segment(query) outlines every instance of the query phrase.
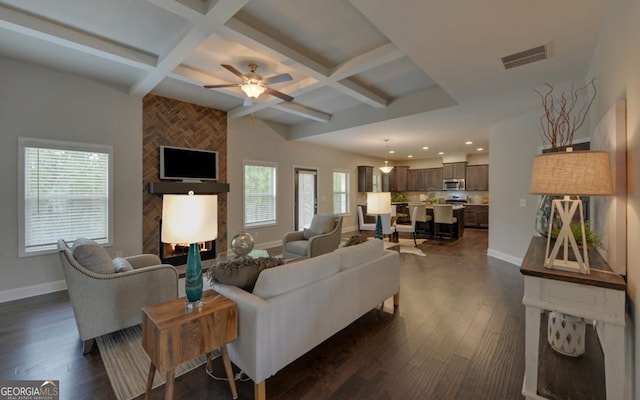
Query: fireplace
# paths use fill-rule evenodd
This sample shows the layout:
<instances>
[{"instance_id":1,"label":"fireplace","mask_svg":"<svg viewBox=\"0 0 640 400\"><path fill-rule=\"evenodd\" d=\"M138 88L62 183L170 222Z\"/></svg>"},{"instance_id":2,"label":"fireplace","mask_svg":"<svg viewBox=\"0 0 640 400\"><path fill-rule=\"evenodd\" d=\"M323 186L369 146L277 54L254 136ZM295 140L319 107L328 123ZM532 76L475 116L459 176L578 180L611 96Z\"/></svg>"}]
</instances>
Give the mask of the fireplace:
<instances>
[{"instance_id":1,"label":"fireplace","mask_svg":"<svg viewBox=\"0 0 640 400\"><path fill-rule=\"evenodd\" d=\"M160 240L159 241L159 256L163 264L168 264L176 266L186 264L189 248L189 243L165 243ZM198 243L200 250L200 256L202 260L212 259L216 257L216 251L215 240L203 242ZM161 239L162 223L160 220L159 227L159 237Z\"/></svg>"}]
</instances>

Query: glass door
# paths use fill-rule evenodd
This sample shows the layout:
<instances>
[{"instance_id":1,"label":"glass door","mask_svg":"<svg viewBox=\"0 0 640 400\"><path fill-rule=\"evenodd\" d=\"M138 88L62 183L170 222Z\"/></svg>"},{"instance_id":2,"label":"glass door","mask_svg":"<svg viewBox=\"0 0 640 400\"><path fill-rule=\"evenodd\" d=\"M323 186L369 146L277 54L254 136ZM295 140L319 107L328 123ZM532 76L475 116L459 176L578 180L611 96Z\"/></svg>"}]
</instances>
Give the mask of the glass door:
<instances>
[{"instance_id":1,"label":"glass door","mask_svg":"<svg viewBox=\"0 0 640 400\"><path fill-rule=\"evenodd\" d=\"M299 231L310 226L312 218L317 212L317 169L295 168L294 180L295 194L295 230Z\"/></svg>"}]
</instances>

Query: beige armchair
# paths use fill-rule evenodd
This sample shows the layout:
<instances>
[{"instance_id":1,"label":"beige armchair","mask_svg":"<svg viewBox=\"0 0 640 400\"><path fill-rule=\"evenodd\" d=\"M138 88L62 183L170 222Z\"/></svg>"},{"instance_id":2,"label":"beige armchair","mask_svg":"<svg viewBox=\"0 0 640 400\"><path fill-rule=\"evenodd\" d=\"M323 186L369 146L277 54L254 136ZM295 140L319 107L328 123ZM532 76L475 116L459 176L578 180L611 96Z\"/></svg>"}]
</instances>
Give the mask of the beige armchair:
<instances>
[{"instance_id":1,"label":"beige armchair","mask_svg":"<svg viewBox=\"0 0 640 400\"><path fill-rule=\"evenodd\" d=\"M295 231L286 233L283 239L282 249L284 258L308 257L310 258L331 252L339 247L343 217L323 214L318 214L313 217L310 228L299 231Z\"/></svg>"},{"instance_id":2,"label":"beige armchair","mask_svg":"<svg viewBox=\"0 0 640 400\"><path fill-rule=\"evenodd\" d=\"M83 354L90 352L96 337L141 323L142 307L176 299L178 292L178 274L174 266L161 264L160 260L156 255L146 254L123 258L111 259L106 250L96 243L87 240L77 239L73 249L69 248L64 240L58 240L59 253L70 299L80 337L83 342ZM76 243L81 243L86 246L80 246ZM115 272L121 268L123 272Z\"/></svg>"}]
</instances>

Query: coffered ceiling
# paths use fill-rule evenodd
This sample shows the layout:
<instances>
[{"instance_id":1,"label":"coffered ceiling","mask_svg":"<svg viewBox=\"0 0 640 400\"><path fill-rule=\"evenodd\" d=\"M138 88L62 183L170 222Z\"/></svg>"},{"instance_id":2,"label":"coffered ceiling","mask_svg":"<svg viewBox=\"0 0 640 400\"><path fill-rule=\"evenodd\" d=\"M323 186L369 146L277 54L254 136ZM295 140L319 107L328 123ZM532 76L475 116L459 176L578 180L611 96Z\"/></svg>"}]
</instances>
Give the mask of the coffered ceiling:
<instances>
[{"instance_id":1,"label":"coffered ceiling","mask_svg":"<svg viewBox=\"0 0 640 400\"><path fill-rule=\"evenodd\" d=\"M488 125L540 103L533 89L547 82L564 82L584 79L606 7L606 0L483 0L418 1L404 0L89 0L0 0L0 55L84 76L136 96L153 93L227 111L230 119L250 115L270 122L283 137L383 158L384 138L396 152L390 159L437 157L437 153L456 154L488 150ZM204 84L239 83L239 78L220 65L228 64L247 74L251 63L259 65L258 71L264 78L288 72L294 80L268 85L295 98L289 103L264 93L248 107L244 105L245 94L237 87L205 90ZM548 59L506 70L500 58L541 45L547 45Z\"/></svg>"}]
</instances>

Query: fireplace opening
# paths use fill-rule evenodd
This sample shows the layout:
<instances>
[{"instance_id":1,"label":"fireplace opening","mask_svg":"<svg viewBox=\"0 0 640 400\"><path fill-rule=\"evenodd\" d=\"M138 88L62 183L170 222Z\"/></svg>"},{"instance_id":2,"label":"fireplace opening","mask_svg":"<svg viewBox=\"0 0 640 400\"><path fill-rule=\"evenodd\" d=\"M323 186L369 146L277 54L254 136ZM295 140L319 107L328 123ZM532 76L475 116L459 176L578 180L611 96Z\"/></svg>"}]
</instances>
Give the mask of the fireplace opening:
<instances>
[{"instance_id":1,"label":"fireplace opening","mask_svg":"<svg viewBox=\"0 0 640 400\"><path fill-rule=\"evenodd\" d=\"M162 223L160 220L159 227L159 256L163 264L168 264L176 266L186 264L189 250L189 243L165 243L161 241ZM216 251L215 240L203 242L198 243L200 250L200 256L202 260L212 259L216 257Z\"/></svg>"}]
</instances>

